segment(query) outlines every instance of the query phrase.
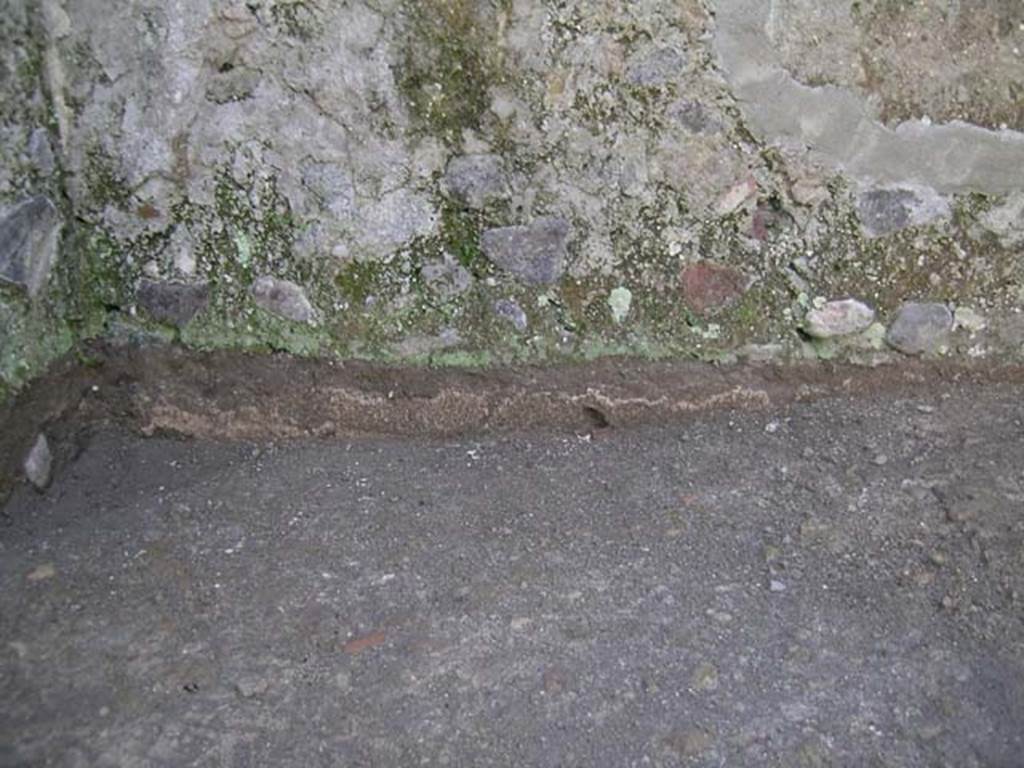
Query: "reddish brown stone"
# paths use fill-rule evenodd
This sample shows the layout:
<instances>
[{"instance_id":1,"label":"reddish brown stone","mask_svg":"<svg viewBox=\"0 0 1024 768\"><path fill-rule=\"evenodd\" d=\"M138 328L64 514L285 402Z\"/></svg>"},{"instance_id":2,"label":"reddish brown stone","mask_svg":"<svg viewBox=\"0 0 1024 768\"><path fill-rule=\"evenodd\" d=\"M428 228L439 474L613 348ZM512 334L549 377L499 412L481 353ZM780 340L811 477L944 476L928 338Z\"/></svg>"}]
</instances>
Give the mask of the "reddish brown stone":
<instances>
[{"instance_id":1,"label":"reddish brown stone","mask_svg":"<svg viewBox=\"0 0 1024 768\"><path fill-rule=\"evenodd\" d=\"M156 219L160 217L160 213L153 205L146 203L137 208L137 215L141 218L148 220Z\"/></svg>"},{"instance_id":2,"label":"reddish brown stone","mask_svg":"<svg viewBox=\"0 0 1024 768\"><path fill-rule=\"evenodd\" d=\"M351 655L356 655L366 650L381 646L386 640L386 634L382 631L378 631L358 637L347 642L343 646L343 651Z\"/></svg>"},{"instance_id":3,"label":"reddish brown stone","mask_svg":"<svg viewBox=\"0 0 1024 768\"><path fill-rule=\"evenodd\" d=\"M745 293L748 283L746 277L737 270L711 262L703 261L689 265L683 269L681 276L681 293L686 305L695 313L702 314L729 306L737 301Z\"/></svg>"},{"instance_id":4,"label":"reddish brown stone","mask_svg":"<svg viewBox=\"0 0 1024 768\"><path fill-rule=\"evenodd\" d=\"M551 666L544 670L543 677L543 684L544 692L549 695L556 695L563 692L568 686L569 682L569 676L566 670L561 667L557 666Z\"/></svg>"}]
</instances>

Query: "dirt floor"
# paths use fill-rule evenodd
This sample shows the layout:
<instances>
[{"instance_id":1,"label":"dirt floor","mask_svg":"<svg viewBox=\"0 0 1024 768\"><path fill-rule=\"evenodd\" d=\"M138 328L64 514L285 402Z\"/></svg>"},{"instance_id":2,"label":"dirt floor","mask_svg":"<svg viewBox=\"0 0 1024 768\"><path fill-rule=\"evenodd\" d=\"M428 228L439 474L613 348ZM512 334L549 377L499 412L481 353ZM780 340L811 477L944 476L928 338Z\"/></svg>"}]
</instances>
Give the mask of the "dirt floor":
<instances>
[{"instance_id":1,"label":"dirt floor","mask_svg":"<svg viewBox=\"0 0 1024 768\"><path fill-rule=\"evenodd\" d=\"M1017 383L935 383L707 411L655 426L536 429L458 436L222 441L143 436L111 421L84 430L45 494L18 485L0 516L0 766L590 766L1024 766L1024 406Z\"/></svg>"}]
</instances>

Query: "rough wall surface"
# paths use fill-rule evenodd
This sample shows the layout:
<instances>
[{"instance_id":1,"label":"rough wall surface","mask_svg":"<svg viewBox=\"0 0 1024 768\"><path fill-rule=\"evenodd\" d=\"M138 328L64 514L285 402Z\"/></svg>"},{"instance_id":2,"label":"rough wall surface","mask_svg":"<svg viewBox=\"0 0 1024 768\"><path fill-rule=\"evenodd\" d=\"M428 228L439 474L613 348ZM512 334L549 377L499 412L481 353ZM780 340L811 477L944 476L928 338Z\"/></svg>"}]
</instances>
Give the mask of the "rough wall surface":
<instances>
[{"instance_id":1,"label":"rough wall surface","mask_svg":"<svg viewBox=\"0 0 1024 768\"><path fill-rule=\"evenodd\" d=\"M128 343L168 340L199 348L244 347L372 359L473 365L627 354L702 358L844 356L871 361L902 354L1021 354L1024 326L1024 12L1015 0L942 0L926 4L885 0L488 0L142 0L0 0L0 394L12 392L81 338L105 334Z\"/></svg>"}]
</instances>

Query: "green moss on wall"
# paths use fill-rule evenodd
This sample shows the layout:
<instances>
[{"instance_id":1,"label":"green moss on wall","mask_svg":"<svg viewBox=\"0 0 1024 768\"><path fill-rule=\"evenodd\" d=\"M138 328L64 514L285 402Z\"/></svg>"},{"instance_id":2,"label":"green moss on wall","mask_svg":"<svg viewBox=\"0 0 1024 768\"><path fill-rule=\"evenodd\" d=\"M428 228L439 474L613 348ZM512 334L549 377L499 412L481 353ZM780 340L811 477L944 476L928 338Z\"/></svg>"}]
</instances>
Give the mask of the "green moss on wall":
<instances>
[{"instance_id":1,"label":"green moss on wall","mask_svg":"<svg viewBox=\"0 0 1024 768\"><path fill-rule=\"evenodd\" d=\"M48 364L73 348L74 335L70 327L47 307L39 305L34 306L10 294L0 295L0 325L5 329L0 339L0 399L13 393L45 369Z\"/></svg>"},{"instance_id":2,"label":"green moss on wall","mask_svg":"<svg viewBox=\"0 0 1024 768\"><path fill-rule=\"evenodd\" d=\"M489 87L504 80L494 25L480 16L482 6L472 0L406 0L402 6L407 28L402 47L403 56L395 74L397 83L413 114L428 132L450 144L460 142L463 129L476 129L489 105Z\"/></svg>"},{"instance_id":3,"label":"green moss on wall","mask_svg":"<svg viewBox=\"0 0 1024 768\"><path fill-rule=\"evenodd\" d=\"M90 205L99 211L108 206L127 208L131 200L131 193L126 182L111 159L98 147L94 147L87 151L84 172L84 178Z\"/></svg>"},{"instance_id":4,"label":"green moss on wall","mask_svg":"<svg viewBox=\"0 0 1024 768\"><path fill-rule=\"evenodd\" d=\"M322 32L322 26L316 14L314 4L303 0L276 0L270 7L270 14L274 24L278 26L285 34L301 41L307 42L313 39Z\"/></svg>"}]
</instances>

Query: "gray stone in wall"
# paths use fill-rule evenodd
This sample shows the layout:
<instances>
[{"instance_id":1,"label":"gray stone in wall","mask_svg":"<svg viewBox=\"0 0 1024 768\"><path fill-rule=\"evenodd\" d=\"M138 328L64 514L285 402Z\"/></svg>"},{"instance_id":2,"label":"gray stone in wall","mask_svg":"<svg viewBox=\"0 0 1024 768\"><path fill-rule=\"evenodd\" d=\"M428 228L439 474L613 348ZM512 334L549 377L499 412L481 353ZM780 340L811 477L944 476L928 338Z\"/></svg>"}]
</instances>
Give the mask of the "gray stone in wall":
<instances>
[{"instance_id":1,"label":"gray stone in wall","mask_svg":"<svg viewBox=\"0 0 1024 768\"><path fill-rule=\"evenodd\" d=\"M197 268L196 256L197 249L194 241L186 226L176 226L172 232L169 243L169 249L175 270L182 275L189 277L195 275Z\"/></svg>"},{"instance_id":2,"label":"gray stone in wall","mask_svg":"<svg viewBox=\"0 0 1024 768\"><path fill-rule=\"evenodd\" d=\"M910 226L924 224L949 215L949 206L946 200L932 191L924 189L914 190L906 188L878 188L862 192L857 199L857 210L866 233L872 237L883 236L906 228Z\"/></svg>"},{"instance_id":3,"label":"gray stone in wall","mask_svg":"<svg viewBox=\"0 0 1024 768\"><path fill-rule=\"evenodd\" d=\"M260 83L261 73L248 67L237 67L227 71L217 73L210 81L207 86L205 95L208 100L217 104L222 104L234 101L240 101L251 97Z\"/></svg>"},{"instance_id":4,"label":"gray stone in wall","mask_svg":"<svg viewBox=\"0 0 1024 768\"><path fill-rule=\"evenodd\" d=\"M461 341L460 335L455 328L443 328L438 335L425 335L415 334L404 338L394 346L394 352L401 358L414 358L427 356L458 345Z\"/></svg>"},{"instance_id":5,"label":"gray stone in wall","mask_svg":"<svg viewBox=\"0 0 1024 768\"><path fill-rule=\"evenodd\" d=\"M634 85L650 87L660 86L679 77L682 73L686 65L686 60L683 54L673 47L662 47L640 55L628 65L626 72L626 80Z\"/></svg>"},{"instance_id":6,"label":"gray stone in wall","mask_svg":"<svg viewBox=\"0 0 1024 768\"><path fill-rule=\"evenodd\" d=\"M911 191L902 189L880 189L870 191L860 196L857 204L858 212L865 230L872 235L883 235L903 229L911 223L911 207L916 198Z\"/></svg>"},{"instance_id":7,"label":"gray stone in wall","mask_svg":"<svg viewBox=\"0 0 1024 768\"><path fill-rule=\"evenodd\" d=\"M518 331L522 332L526 330L528 326L528 319L526 313L518 303L509 299L499 299L494 304L494 311L496 315L511 323Z\"/></svg>"},{"instance_id":8,"label":"gray stone in wall","mask_svg":"<svg viewBox=\"0 0 1024 768\"><path fill-rule=\"evenodd\" d=\"M1016 248L1024 243L1024 192L1018 192L1011 195L1000 205L985 213L980 219L981 226L998 238L1002 246L1006 248Z\"/></svg>"},{"instance_id":9,"label":"gray stone in wall","mask_svg":"<svg viewBox=\"0 0 1024 768\"><path fill-rule=\"evenodd\" d=\"M953 325L953 315L945 305L940 303L920 303L910 302L902 305L887 333L886 340L890 345L899 351L909 355L926 354L935 354L948 344Z\"/></svg>"},{"instance_id":10,"label":"gray stone in wall","mask_svg":"<svg viewBox=\"0 0 1024 768\"><path fill-rule=\"evenodd\" d=\"M1002 316L993 325L994 336L1002 346L1015 352L1024 352L1024 314L1011 313Z\"/></svg>"},{"instance_id":11,"label":"gray stone in wall","mask_svg":"<svg viewBox=\"0 0 1024 768\"><path fill-rule=\"evenodd\" d=\"M136 295L136 300L145 313L155 321L180 328L184 327L198 314L209 306L210 292L208 286L200 284L189 284L164 281L144 280L139 285Z\"/></svg>"},{"instance_id":12,"label":"gray stone in wall","mask_svg":"<svg viewBox=\"0 0 1024 768\"><path fill-rule=\"evenodd\" d=\"M436 230L438 218L436 209L424 195L410 189L404 188L387 194L367 207L363 214L362 223L364 227L360 233L361 240L365 247L381 251L391 250L399 247L416 237L428 236Z\"/></svg>"},{"instance_id":13,"label":"gray stone in wall","mask_svg":"<svg viewBox=\"0 0 1024 768\"><path fill-rule=\"evenodd\" d=\"M19 286L31 297L37 296L45 286L57 258L61 221L59 213L50 200L44 196L37 196L22 202L9 211L0 221L0 280Z\"/></svg>"},{"instance_id":14,"label":"gray stone in wall","mask_svg":"<svg viewBox=\"0 0 1024 768\"><path fill-rule=\"evenodd\" d=\"M480 239L483 254L493 263L529 283L542 285L556 282L564 273L568 242L571 230L570 224L562 218L541 218L528 225L506 227L485 231Z\"/></svg>"},{"instance_id":15,"label":"gray stone in wall","mask_svg":"<svg viewBox=\"0 0 1024 768\"><path fill-rule=\"evenodd\" d=\"M348 220L356 214L356 195L354 185L350 175L337 164L309 161L302 165L302 183L315 197L320 207L328 211L338 220Z\"/></svg>"},{"instance_id":16,"label":"gray stone in wall","mask_svg":"<svg viewBox=\"0 0 1024 768\"><path fill-rule=\"evenodd\" d=\"M428 287L447 300L462 294L469 290L473 283L473 278L470 272L460 264L451 260L447 260L440 263L427 263L422 268L422 277Z\"/></svg>"},{"instance_id":17,"label":"gray stone in wall","mask_svg":"<svg viewBox=\"0 0 1024 768\"><path fill-rule=\"evenodd\" d=\"M444 178L444 188L450 195L472 208L483 208L487 203L505 196L508 192L508 185L502 160L498 155L478 154L456 157L449 162Z\"/></svg>"},{"instance_id":18,"label":"gray stone in wall","mask_svg":"<svg viewBox=\"0 0 1024 768\"><path fill-rule=\"evenodd\" d=\"M266 311L286 319L302 323L312 323L315 318L315 311L302 287L293 282L268 276L258 278L253 284L250 292L256 304Z\"/></svg>"},{"instance_id":19,"label":"gray stone in wall","mask_svg":"<svg viewBox=\"0 0 1024 768\"><path fill-rule=\"evenodd\" d=\"M709 111L707 107L698 101L687 99L681 99L669 105L666 111L668 117L691 133L698 134L711 134L718 133L721 129L721 124Z\"/></svg>"},{"instance_id":20,"label":"gray stone in wall","mask_svg":"<svg viewBox=\"0 0 1024 768\"><path fill-rule=\"evenodd\" d=\"M38 128L32 132L29 138L28 147L29 154L35 167L44 174L51 174L55 168L55 160L48 130L44 128Z\"/></svg>"}]
</instances>

